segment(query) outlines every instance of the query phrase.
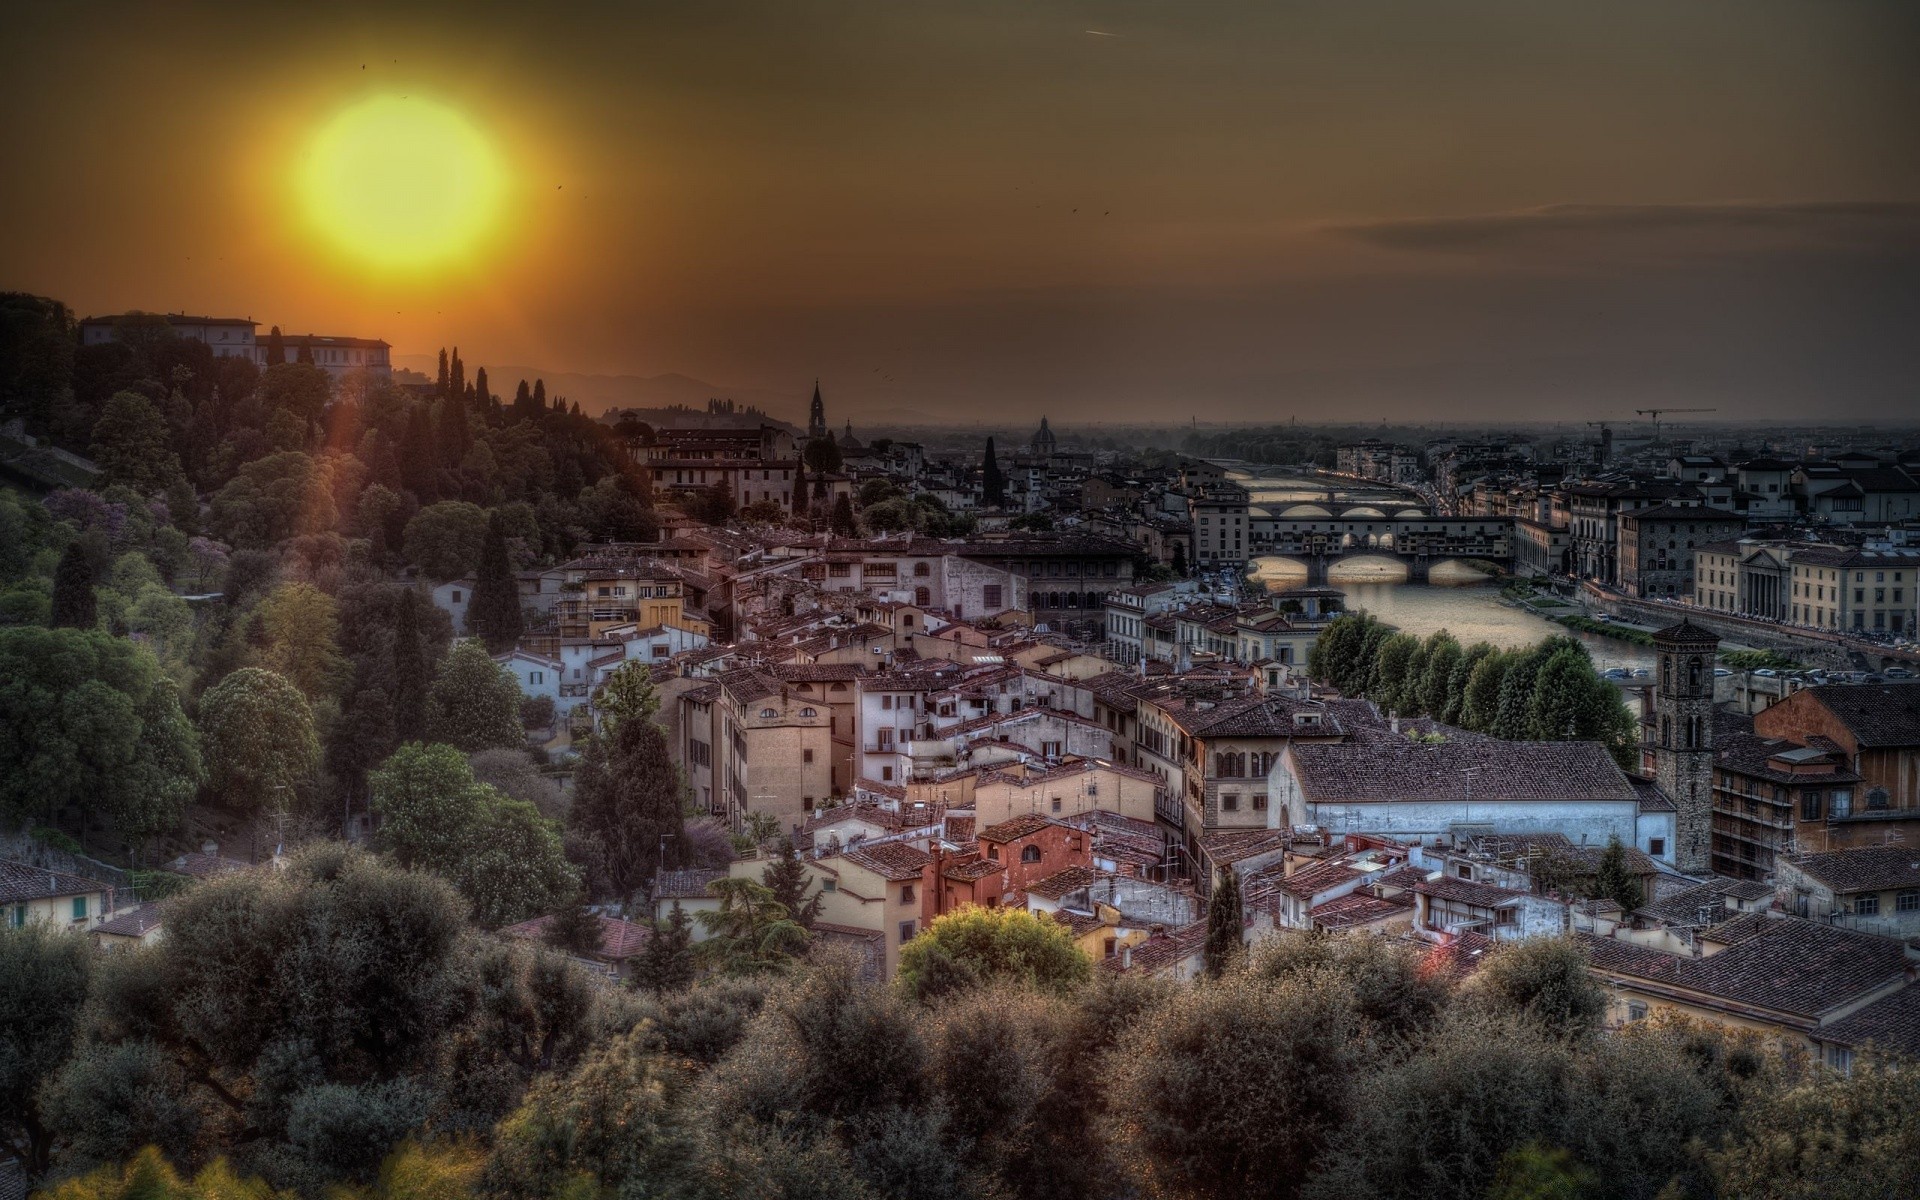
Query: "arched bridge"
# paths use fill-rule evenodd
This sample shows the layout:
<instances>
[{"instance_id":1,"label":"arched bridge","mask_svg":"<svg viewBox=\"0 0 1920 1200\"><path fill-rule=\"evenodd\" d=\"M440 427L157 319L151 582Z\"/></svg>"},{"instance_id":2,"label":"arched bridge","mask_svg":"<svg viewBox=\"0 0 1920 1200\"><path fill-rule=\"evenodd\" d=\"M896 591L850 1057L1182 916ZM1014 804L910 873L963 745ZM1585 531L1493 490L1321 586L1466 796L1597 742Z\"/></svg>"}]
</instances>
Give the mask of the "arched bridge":
<instances>
[{"instance_id":1,"label":"arched bridge","mask_svg":"<svg viewBox=\"0 0 1920 1200\"><path fill-rule=\"evenodd\" d=\"M1310 583L1325 583L1329 566L1343 558L1364 556L1392 558L1406 565L1410 582L1425 582L1433 564L1453 559L1479 559L1510 569L1513 559L1513 522L1507 517L1449 517L1428 515L1418 508L1363 504L1332 508L1321 504L1255 506L1250 513L1249 553L1293 558L1307 565Z\"/></svg>"}]
</instances>

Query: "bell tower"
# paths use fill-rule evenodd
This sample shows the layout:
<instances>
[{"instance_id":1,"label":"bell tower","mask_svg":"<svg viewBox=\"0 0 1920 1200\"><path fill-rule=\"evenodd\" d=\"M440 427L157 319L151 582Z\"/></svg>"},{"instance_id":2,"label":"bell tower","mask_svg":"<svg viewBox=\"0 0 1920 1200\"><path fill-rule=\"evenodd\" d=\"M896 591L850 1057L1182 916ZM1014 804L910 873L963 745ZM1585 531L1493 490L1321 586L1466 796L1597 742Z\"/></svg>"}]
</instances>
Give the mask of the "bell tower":
<instances>
[{"instance_id":1,"label":"bell tower","mask_svg":"<svg viewBox=\"0 0 1920 1200\"><path fill-rule=\"evenodd\" d=\"M1680 872L1704 875L1712 870L1712 784L1714 745L1714 667L1718 637L1685 620L1653 633L1657 661L1652 730L1652 747L1656 780L1677 808L1675 863Z\"/></svg>"},{"instance_id":2,"label":"bell tower","mask_svg":"<svg viewBox=\"0 0 1920 1200\"><path fill-rule=\"evenodd\" d=\"M824 413L824 407L818 380L816 380L811 401L807 436L810 441L828 436L828 431Z\"/></svg>"}]
</instances>

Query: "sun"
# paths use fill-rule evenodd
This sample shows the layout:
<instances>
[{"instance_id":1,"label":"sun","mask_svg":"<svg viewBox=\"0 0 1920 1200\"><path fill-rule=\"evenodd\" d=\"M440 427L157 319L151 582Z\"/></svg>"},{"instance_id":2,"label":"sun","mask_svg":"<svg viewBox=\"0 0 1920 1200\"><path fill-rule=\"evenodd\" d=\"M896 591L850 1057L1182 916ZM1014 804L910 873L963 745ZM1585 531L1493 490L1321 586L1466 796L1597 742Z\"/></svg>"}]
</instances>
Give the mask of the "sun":
<instances>
[{"instance_id":1,"label":"sun","mask_svg":"<svg viewBox=\"0 0 1920 1200\"><path fill-rule=\"evenodd\" d=\"M494 149L482 132L456 110L428 99L388 95L364 100L338 113L313 138L300 169L299 188L311 224L340 249L380 268L415 269L444 263L471 249L498 219L504 187L502 170Z\"/></svg>"}]
</instances>

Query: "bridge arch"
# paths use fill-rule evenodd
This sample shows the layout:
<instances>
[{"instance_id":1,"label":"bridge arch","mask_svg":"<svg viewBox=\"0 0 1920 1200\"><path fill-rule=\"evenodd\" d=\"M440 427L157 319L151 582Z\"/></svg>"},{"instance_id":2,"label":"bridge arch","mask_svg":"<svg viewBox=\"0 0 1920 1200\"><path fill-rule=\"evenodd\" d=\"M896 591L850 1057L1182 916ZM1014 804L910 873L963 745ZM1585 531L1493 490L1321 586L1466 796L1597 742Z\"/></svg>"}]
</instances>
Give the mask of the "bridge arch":
<instances>
[{"instance_id":1,"label":"bridge arch","mask_svg":"<svg viewBox=\"0 0 1920 1200\"><path fill-rule=\"evenodd\" d=\"M1322 517L1329 517L1333 514L1328 508L1322 505L1311 503L1298 503L1287 507L1278 513L1280 517L1291 519Z\"/></svg>"},{"instance_id":2,"label":"bridge arch","mask_svg":"<svg viewBox=\"0 0 1920 1200\"><path fill-rule=\"evenodd\" d=\"M1327 565L1328 583L1364 583L1407 582L1412 574L1408 564L1382 553L1359 553L1345 556Z\"/></svg>"},{"instance_id":3,"label":"bridge arch","mask_svg":"<svg viewBox=\"0 0 1920 1200\"><path fill-rule=\"evenodd\" d=\"M1358 505L1343 510L1340 515L1342 519L1386 519L1386 513L1380 508L1370 505Z\"/></svg>"},{"instance_id":4,"label":"bridge arch","mask_svg":"<svg viewBox=\"0 0 1920 1200\"><path fill-rule=\"evenodd\" d=\"M1394 514L1395 519L1424 518L1429 514L1423 509L1414 507L1397 510Z\"/></svg>"}]
</instances>

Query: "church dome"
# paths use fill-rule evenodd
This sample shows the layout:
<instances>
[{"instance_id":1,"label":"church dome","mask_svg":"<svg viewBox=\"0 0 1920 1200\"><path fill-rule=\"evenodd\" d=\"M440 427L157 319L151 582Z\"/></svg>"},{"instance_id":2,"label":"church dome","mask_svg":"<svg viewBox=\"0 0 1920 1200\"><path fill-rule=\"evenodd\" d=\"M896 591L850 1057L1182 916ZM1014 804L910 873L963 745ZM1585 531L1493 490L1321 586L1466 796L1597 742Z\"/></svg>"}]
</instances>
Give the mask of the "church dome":
<instances>
[{"instance_id":1,"label":"church dome","mask_svg":"<svg viewBox=\"0 0 1920 1200\"><path fill-rule=\"evenodd\" d=\"M1036 453L1051 454L1055 449L1055 437L1049 426L1047 418L1043 416L1041 425L1030 440L1030 450Z\"/></svg>"}]
</instances>

